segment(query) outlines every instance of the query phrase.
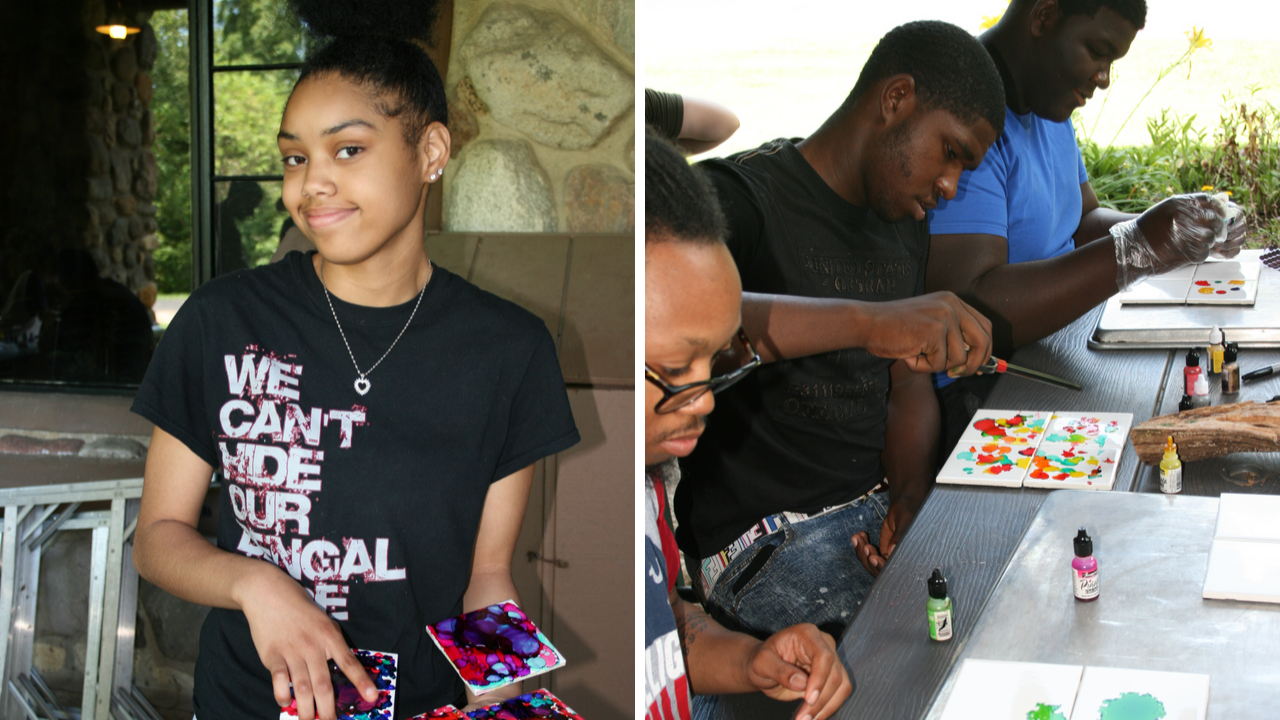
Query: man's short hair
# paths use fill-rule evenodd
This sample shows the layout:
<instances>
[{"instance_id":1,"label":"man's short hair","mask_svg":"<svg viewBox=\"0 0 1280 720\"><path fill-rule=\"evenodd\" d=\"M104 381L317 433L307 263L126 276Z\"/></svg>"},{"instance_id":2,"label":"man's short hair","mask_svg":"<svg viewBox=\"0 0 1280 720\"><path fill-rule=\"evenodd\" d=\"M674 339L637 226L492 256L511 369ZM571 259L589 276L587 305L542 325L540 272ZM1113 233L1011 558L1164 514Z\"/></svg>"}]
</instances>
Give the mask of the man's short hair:
<instances>
[{"instance_id":1,"label":"man's short hair","mask_svg":"<svg viewBox=\"0 0 1280 720\"><path fill-rule=\"evenodd\" d=\"M699 244L723 243L726 232L726 223L718 203L714 189L705 174L699 169L692 167L671 142L646 124L645 133L645 225L646 242L669 240Z\"/></svg>"},{"instance_id":2,"label":"man's short hair","mask_svg":"<svg viewBox=\"0 0 1280 720\"><path fill-rule=\"evenodd\" d=\"M993 61L976 37L956 26L942 21L917 21L904 24L888 32L874 48L842 110L849 109L876 84L894 75L907 74L914 79L916 94L922 107L946 110L966 125L971 125L979 119L987 120L998 136L1003 130L1005 115L1005 100L1003 83Z\"/></svg>"},{"instance_id":3,"label":"man's short hair","mask_svg":"<svg viewBox=\"0 0 1280 720\"><path fill-rule=\"evenodd\" d=\"M1144 0L1058 0L1059 9L1063 17L1075 15L1086 15L1092 19L1102 7L1108 7L1129 22L1138 30L1143 30L1148 6ZM1032 6L1036 0L1019 0L1017 4Z\"/></svg>"}]
</instances>

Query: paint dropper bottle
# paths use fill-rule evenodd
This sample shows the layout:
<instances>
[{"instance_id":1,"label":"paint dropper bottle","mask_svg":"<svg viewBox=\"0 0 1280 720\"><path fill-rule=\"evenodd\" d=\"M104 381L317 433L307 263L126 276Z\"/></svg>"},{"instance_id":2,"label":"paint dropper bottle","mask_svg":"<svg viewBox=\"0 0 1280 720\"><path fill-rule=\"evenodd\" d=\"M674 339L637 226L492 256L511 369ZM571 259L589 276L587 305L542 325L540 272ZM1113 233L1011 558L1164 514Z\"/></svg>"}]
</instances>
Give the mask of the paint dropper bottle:
<instances>
[{"instance_id":1,"label":"paint dropper bottle","mask_svg":"<svg viewBox=\"0 0 1280 720\"><path fill-rule=\"evenodd\" d=\"M1221 387L1223 395L1234 395L1240 392L1240 375L1238 359L1238 343L1227 343L1224 353L1224 363L1221 378Z\"/></svg>"},{"instance_id":2,"label":"paint dropper bottle","mask_svg":"<svg viewBox=\"0 0 1280 720\"><path fill-rule=\"evenodd\" d=\"M1216 375L1221 373L1225 348L1223 332L1219 327L1214 325L1210 333L1210 343L1208 347L1208 372Z\"/></svg>"},{"instance_id":3,"label":"paint dropper bottle","mask_svg":"<svg viewBox=\"0 0 1280 720\"><path fill-rule=\"evenodd\" d=\"M1163 494L1177 494L1181 492L1182 486L1182 464L1177 454L1177 447L1171 436L1168 436L1163 457L1159 465L1160 471L1160 489Z\"/></svg>"},{"instance_id":4,"label":"paint dropper bottle","mask_svg":"<svg viewBox=\"0 0 1280 720\"><path fill-rule=\"evenodd\" d=\"M1200 360L1199 354L1193 347L1187 354L1185 358L1184 376L1185 382L1185 394L1195 396L1195 391L1194 387L1195 381L1195 377L1201 373Z\"/></svg>"},{"instance_id":5,"label":"paint dropper bottle","mask_svg":"<svg viewBox=\"0 0 1280 720\"><path fill-rule=\"evenodd\" d=\"M1077 601L1088 602L1097 599L1100 591L1099 584L1097 559L1093 556L1092 541L1085 528L1081 526L1074 541L1074 549L1075 557L1072 562L1072 575L1074 596Z\"/></svg>"},{"instance_id":6,"label":"paint dropper bottle","mask_svg":"<svg viewBox=\"0 0 1280 720\"><path fill-rule=\"evenodd\" d=\"M930 639L937 641L945 641L951 639L953 633L952 628L952 603L947 594L947 583L940 570L936 568L927 582L929 597L927 604L927 610Z\"/></svg>"},{"instance_id":7,"label":"paint dropper bottle","mask_svg":"<svg viewBox=\"0 0 1280 720\"><path fill-rule=\"evenodd\" d=\"M1207 379L1205 373L1200 373L1196 375L1194 384L1193 405L1196 407L1208 407L1211 403Z\"/></svg>"}]
</instances>

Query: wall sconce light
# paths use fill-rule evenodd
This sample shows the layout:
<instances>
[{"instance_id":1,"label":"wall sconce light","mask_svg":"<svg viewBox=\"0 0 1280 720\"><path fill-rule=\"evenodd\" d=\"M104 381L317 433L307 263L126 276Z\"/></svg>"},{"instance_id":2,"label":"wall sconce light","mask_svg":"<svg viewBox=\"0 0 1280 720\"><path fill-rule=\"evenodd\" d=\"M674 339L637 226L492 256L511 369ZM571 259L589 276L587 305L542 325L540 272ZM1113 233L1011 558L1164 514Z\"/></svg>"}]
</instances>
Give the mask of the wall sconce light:
<instances>
[{"instance_id":1,"label":"wall sconce light","mask_svg":"<svg viewBox=\"0 0 1280 720\"><path fill-rule=\"evenodd\" d=\"M113 9L108 10L105 23L96 27L96 31L109 36L114 39L123 39L129 35L140 32L141 28L131 22L123 7L123 0L115 0Z\"/></svg>"}]
</instances>

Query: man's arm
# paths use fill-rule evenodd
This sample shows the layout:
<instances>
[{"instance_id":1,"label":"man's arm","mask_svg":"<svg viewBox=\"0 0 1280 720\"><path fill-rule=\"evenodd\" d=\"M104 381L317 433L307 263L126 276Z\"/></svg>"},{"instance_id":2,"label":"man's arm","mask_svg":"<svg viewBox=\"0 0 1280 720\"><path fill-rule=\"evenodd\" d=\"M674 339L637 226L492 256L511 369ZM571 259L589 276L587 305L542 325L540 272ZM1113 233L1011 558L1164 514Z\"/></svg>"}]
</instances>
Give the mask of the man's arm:
<instances>
[{"instance_id":1,"label":"man's arm","mask_svg":"<svg viewBox=\"0 0 1280 720\"><path fill-rule=\"evenodd\" d=\"M523 520L533 478L533 464L489 485L483 508L472 561L471 577L463 598L464 613L508 600L521 604L511 574L511 563ZM479 697L467 689L468 710L473 710L522 694L523 683L517 682Z\"/></svg>"},{"instance_id":2,"label":"man's arm","mask_svg":"<svg viewBox=\"0 0 1280 720\"><path fill-rule=\"evenodd\" d=\"M1097 239L1107 236L1111 227L1116 224L1140 216L1136 214L1125 213L1101 207L1095 192L1089 182L1080 185L1082 200L1081 220L1076 231L1073 235L1073 239L1077 248L1081 247Z\"/></svg>"},{"instance_id":3,"label":"man's arm","mask_svg":"<svg viewBox=\"0 0 1280 720\"><path fill-rule=\"evenodd\" d=\"M949 290L968 302L992 322L993 352L1000 354L1036 341L1064 327L1117 292L1114 240L1109 236L1055 258L1011 265L1007 263L1008 252L1006 238L984 234L956 234L932 236L926 279L928 290Z\"/></svg>"},{"instance_id":4,"label":"man's arm","mask_svg":"<svg viewBox=\"0 0 1280 720\"><path fill-rule=\"evenodd\" d=\"M834 639L811 624L796 625L785 629L762 641L748 635L727 630L712 619L698 606L687 602L672 593L669 598L676 622L690 687L697 694L724 694L760 691L774 699L787 701L804 698L804 702L795 714L796 720L826 720L852 692L852 685L837 655Z\"/></svg>"},{"instance_id":5,"label":"man's arm","mask_svg":"<svg viewBox=\"0 0 1280 720\"><path fill-rule=\"evenodd\" d=\"M958 368L957 374L972 375L991 353L991 322L951 293L937 293L896 301L880 302L744 293L742 311L744 329L765 362L796 358L836 350L862 347L875 356L904 361L915 372L935 372Z\"/></svg>"},{"instance_id":6,"label":"man's arm","mask_svg":"<svg viewBox=\"0 0 1280 720\"><path fill-rule=\"evenodd\" d=\"M882 454L882 463L889 482L890 507L881 529L879 547L873 546L864 531L853 535L852 543L860 560L872 575L878 574L934 487L934 466L941 422L936 396L929 376L913 373L900 361L891 366L891 386L885 439L886 447Z\"/></svg>"},{"instance_id":7,"label":"man's arm","mask_svg":"<svg viewBox=\"0 0 1280 720\"><path fill-rule=\"evenodd\" d=\"M248 621L252 640L262 662L271 674L275 699L282 708L290 703L292 686L300 720L335 719L334 694L326 661L333 659L366 699L377 698L377 691L365 670L349 649L336 622L325 614L297 581L271 563L220 550L197 532L196 525L213 468L173 436L156 427L149 449L133 553L134 561L140 575L171 594L197 604L241 610Z\"/></svg>"}]
</instances>

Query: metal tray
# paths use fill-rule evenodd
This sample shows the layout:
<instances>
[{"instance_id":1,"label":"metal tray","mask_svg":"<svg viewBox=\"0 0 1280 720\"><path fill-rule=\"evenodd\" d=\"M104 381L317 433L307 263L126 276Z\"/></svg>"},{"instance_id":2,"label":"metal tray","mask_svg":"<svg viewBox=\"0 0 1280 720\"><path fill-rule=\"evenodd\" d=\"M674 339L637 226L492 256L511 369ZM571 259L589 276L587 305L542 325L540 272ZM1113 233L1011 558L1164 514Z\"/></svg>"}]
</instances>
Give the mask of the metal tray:
<instances>
[{"instance_id":1,"label":"metal tray","mask_svg":"<svg viewBox=\"0 0 1280 720\"><path fill-rule=\"evenodd\" d=\"M1109 299L1088 342L1088 348L1095 350L1138 349L1175 349L1207 345L1212 325L1221 327L1227 340L1239 343L1241 347L1266 348L1280 348L1280 273L1264 266L1261 272L1257 297L1254 306L1231 306L1121 305L1116 295ZM1259 260L1264 250L1243 250L1238 258L1244 260Z\"/></svg>"}]
</instances>

